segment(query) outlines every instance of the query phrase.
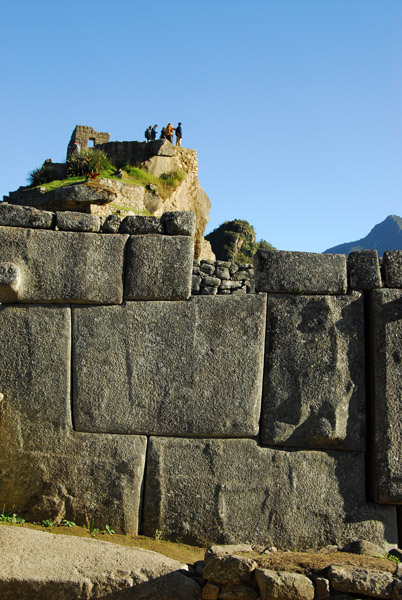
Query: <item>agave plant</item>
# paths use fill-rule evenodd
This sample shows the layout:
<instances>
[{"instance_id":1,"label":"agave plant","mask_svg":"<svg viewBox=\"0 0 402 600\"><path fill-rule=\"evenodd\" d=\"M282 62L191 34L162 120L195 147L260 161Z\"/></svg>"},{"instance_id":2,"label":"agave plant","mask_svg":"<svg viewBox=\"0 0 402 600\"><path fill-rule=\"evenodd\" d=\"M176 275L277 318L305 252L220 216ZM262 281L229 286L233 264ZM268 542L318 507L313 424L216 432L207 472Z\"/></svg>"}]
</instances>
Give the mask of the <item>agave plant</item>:
<instances>
[{"instance_id":1,"label":"agave plant","mask_svg":"<svg viewBox=\"0 0 402 600\"><path fill-rule=\"evenodd\" d=\"M100 150L93 150L88 148L80 151L73 152L67 160L67 172L69 177L96 174L110 166L109 160L106 154Z\"/></svg>"}]
</instances>

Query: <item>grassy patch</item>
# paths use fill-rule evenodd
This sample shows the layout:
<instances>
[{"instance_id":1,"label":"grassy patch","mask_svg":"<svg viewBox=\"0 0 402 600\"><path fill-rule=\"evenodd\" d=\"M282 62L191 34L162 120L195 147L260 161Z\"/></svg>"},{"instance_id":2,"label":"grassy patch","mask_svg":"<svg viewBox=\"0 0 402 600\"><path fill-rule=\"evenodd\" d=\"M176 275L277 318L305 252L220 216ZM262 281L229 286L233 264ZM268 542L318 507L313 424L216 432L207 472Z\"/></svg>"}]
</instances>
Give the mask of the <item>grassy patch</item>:
<instances>
[{"instance_id":1,"label":"grassy patch","mask_svg":"<svg viewBox=\"0 0 402 600\"><path fill-rule=\"evenodd\" d=\"M145 186L154 185L162 198L167 198L179 185L185 176L185 172L181 170L162 174L159 178L138 167L134 167L129 165L124 165L123 170L127 175L128 180L137 185ZM122 178L124 182L127 178Z\"/></svg>"},{"instance_id":2,"label":"grassy patch","mask_svg":"<svg viewBox=\"0 0 402 600\"><path fill-rule=\"evenodd\" d=\"M136 214L140 214L148 216L153 216L151 215L153 214L148 211L144 210L137 210L131 207L113 202L112 202L108 204L108 206L112 211L113 215L114 214L121 212L123 213L132 212Z\"/></svg>"},{"instance_id":3,"label":"grassy patch","mask_svg":"<svg viewBox=\"0 0 402 600\"><path fill-rule=\"evenodd\" d=\"M159 195L164 199L171 195L185 177L185 171L173 171L169 173L163 174L159 177L153 175L138 167L134 167L129 165L125 165L123 171L123 179L112 174L117 170L111 164L105 169L101 170L98 177L122 182L128 185L145 187L154 185ZM44 188L48 192L62 187L85 182L86 176L75 176L60 180L56 180L36 186Z\"/></svg>"},{"instance_id":4,"label":"grassy patch","mask_svg":"<svg viewBox=\"0 0 402 600\"><path fill-rule=\"evenodd\" d=\"M46 189L46 192L70 185L73 185L79 183L85 182L86 178L85 176L78 176L76 177L72 177L61 180L56 180L41 185L36 187L41 187Z\"/></svg>"}]
</instances>

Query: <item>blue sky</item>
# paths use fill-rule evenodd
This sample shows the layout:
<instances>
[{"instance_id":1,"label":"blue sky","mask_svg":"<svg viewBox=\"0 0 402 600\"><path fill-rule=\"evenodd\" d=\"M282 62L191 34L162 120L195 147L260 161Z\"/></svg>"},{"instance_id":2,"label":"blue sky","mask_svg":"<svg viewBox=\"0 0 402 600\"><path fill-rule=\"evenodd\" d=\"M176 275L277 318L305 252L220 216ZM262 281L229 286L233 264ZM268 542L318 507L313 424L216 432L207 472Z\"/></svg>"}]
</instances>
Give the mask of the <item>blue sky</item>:
<instances>
[{"instance_id":1,"label":"blue sky","mask_svg":"<svg viewBox=\"0 0 402 600\"><path fill-rule=\"evenodd\" d=\"M35 1L4 2L0 12L2 93L0 102L2 125L0 196L25 184L27 173L48 158L63 162L68 141L76 123L111 133L111 140L141 140L149 123L183 122L183 146L198 150L199 178L212 203L207 233L227 220L244 219L253 224L258 239L266 239L279 249L320 252L337 244L362 238L389 214L401 216L402 182L402 2L398 0L213 0L191 1L103 0Z\"/></svg>"}]
</instances>

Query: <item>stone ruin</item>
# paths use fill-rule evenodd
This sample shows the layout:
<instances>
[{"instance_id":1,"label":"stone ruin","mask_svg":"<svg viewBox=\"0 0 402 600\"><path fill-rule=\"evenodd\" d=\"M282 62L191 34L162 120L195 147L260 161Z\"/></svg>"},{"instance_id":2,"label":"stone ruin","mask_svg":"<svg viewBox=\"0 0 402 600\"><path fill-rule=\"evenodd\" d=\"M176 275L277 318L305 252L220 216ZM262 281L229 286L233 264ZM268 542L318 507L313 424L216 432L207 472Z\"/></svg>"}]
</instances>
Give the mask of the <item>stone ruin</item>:
<instances>
[{"instance_id":1,"label":"stone ruin","mask_svg":"<svg viewBox=\"0 0 402 600\"><path fill-rule=\"evenodd\" d=\"M301 550L366 538L386 548L398 545L398 505L402 502L401 419L402 341L402 251L385 253L381 270L376 250L354 252L350 256L259 250L254 261L255 292L217 295L206 285L192 295L194 219L192 213L168 213L161 217L129 217L115 228L93 215L44 211L1 203L0 218L0 505L31 520L72 520L79 524L93 520L101 528L107 523L117 531L153 536L159 530L165 538L198 544L247 542Z\"/></svg>"},{"instance_id":2,"label":"stone ruin","mask_svg":"<svg viewBox=\"0 0 402 600\"><path fill-rule=\"evenodd\" d=\"M97 214L103 216L119 211L131 213L150 213L160 217L164 212L177 211L193 211L196 216L196 229L194 238L196 258L210 259L215 257L208 242L204 237L205 228L209 220L210 200L202 188L198 179L198 158L195 150L175 146L166 140L156 140L152 142L128 141L109 141L110 134L95 131L92 127L76 125L67 148L67 157L72 153L76 140L82 149L86 149L92 140L94 150L102 150L116 167L127 165L139 166L147 172L157 177L177 171L184 173L184 178L176 189L166 198L162 197L152 185L133 185L107 178L100 178L95 182L80 183L50 190L43 186L23 186L3 197L4 201L14 205L31 206L40 209L54 211L65 211L69 210ZM63 179L67 177L67 163L54 163L48 158L43 165L53 170L54 179Z\"/></svg>"},{"instance_id":3,"label":"stone ruin","mask_svg":"<svg viewBox=\"0 0 402 600\"><path fill-rule=\"evenodd\" d=\"M77 142L82 150L90 147L94 148L98 145L108 143L110 138L110 133L96 132L92 127L88 126L77 125L74 130L69 141L67 149L67 159L74 150L74 143Z\"/></svg>"}]
</instances>

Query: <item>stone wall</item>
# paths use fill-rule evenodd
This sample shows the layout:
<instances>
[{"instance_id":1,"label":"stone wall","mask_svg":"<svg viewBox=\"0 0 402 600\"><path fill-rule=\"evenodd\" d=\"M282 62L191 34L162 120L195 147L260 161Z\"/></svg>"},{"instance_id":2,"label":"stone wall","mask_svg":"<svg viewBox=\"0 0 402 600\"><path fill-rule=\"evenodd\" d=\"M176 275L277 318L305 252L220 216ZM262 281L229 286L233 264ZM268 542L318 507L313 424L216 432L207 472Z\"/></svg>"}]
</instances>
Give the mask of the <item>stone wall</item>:
<instances>
[{"instance_id":1,"label":"stone wall","mask_svg":"<svg viewBox=\"0 0 402 600\"><path fill-rule=\"evenodd\" d=\"M166 538L201 544L247 542L301 550L366 538L385 547L398 545L397 505L402 503L402 480L399 456L402 434L401 410L402 252L386 252L381 273L376 251L364 251L345 256L259 250L254 261L255 293L192 295L194 217L188 213L167 213L162 217L129 217L122 222L111 217L103 223L93 215L54 213L4 204L0 206L0 482L0 504L33 520L66 518L80 524L90 520L127 533L153 535L160 530ZM216 270L206 277L213 277L230 266L210 264Z\"/></svg>"},{"instance_id":2,"label":"stone wall","mask_svg":"<svg viewBox=\"0 0 402 600\"><path fill-rule=\"evenodd\" d=\"M92 143L92 147L109 142L110 137L110 133L96 132L92 127L88 126L77 125L74 130L69 141L67 149L67 159L74 150L74 143L77 142L82 150L88 148L91 142Z\"/></svg>"},{"instance_id":3,"label":"stone wall","mask_svg":"<svg viewBox=\"0 0 402 600\"><path fill-rule=\"evenodd\" d=\"M211 295L221 294L225 295L234 294L255 293L254 276L254 272L253 265L248 263L240 264L224 261L198 260L194 260L193 266L192 289L192 294Z\"/></svg>"}]
</instances>

